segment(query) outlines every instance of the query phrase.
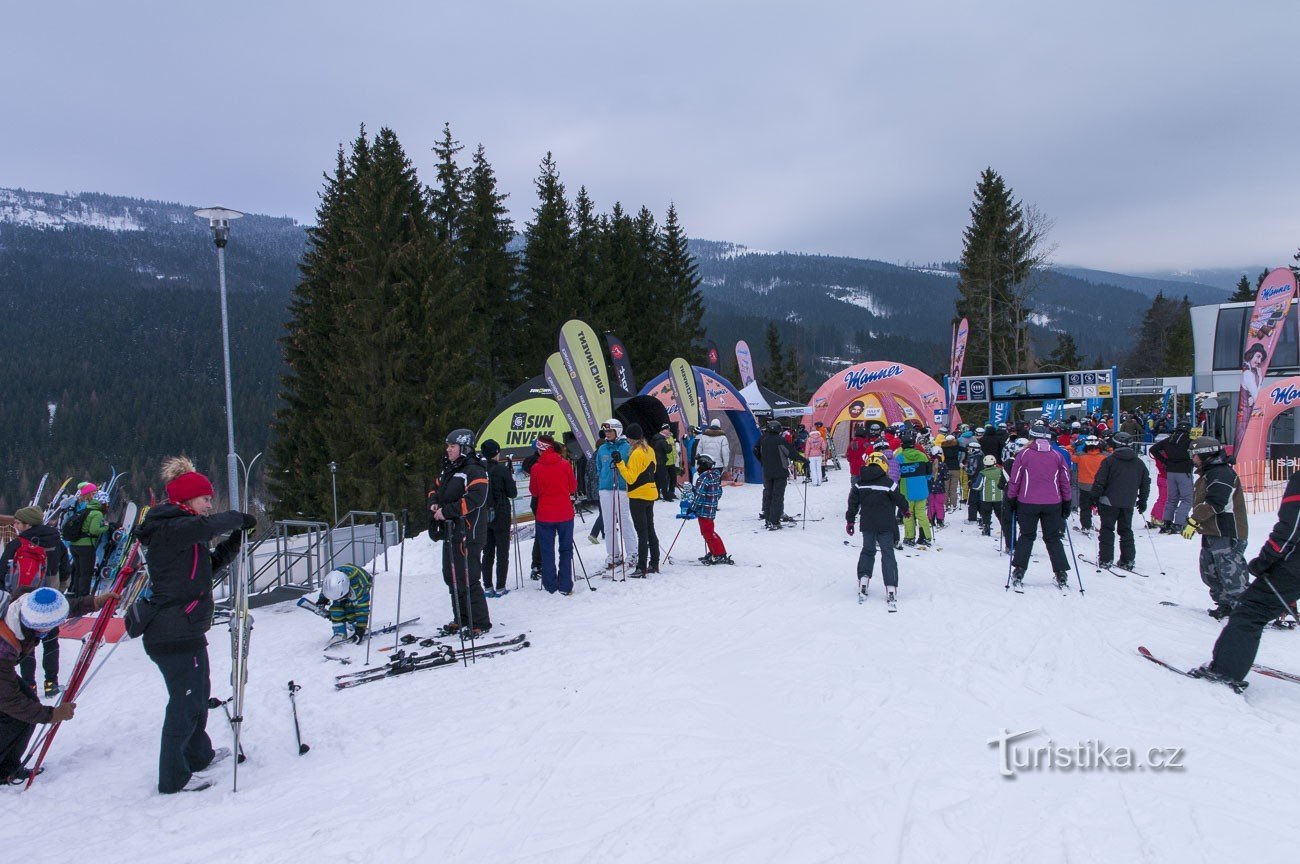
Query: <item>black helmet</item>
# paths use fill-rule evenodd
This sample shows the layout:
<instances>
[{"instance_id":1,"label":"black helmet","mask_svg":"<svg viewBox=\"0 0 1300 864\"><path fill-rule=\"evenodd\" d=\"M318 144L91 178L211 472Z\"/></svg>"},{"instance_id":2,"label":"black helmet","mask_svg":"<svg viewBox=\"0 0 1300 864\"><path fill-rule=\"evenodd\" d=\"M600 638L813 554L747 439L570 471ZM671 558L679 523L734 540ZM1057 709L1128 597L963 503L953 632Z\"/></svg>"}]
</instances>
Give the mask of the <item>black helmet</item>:
<instances>
[{"instance_id":1,"label":"black helmet","mask_svg":"<svg viewBox=\"0 0 1300 864\"><path fill-rule=\"evenodd\" d=\"M912 427L907 427L901 432L900 439L904 446L913 446L917 440L917 431Z\"/></svg>"},{"instance_id":2,"label":"black helmet","mask_svg":"<svg viewBox=\"0 0 1300 864\"><path fill-rule=\"evenodd\" d=\"M1176 424L1175 430L1181 432L1189 432L1191 428L1191 424L1187 421L1183 421Z\"/></svg>"},{"instance_id":3,"label":"black helmet","mask_svg":"<svg viewBox=\"0 0 1300 864\"><path fill-rule=\"evenodd\" d=\"M1047 439L1052 437L1051 429L1044 423L1040 420L1035 422L1029 431L1030 438Z\"/></svg>"},{"instance_id":4,"label":"black helmet","mask_svg":"<svg viewBox=\"0 0 1300 864\"><path fill-rule=\"evenodd\" d=\"M991 435L996 433L996 428L993 423L989 422L984 428L984 433Z\"/></svg>"},{"instance_id":5,"label":"black helmet","mask_svg":"<svg viewBox=\"0 0 1300 864\"><path fill-rule=\"evenodd\" d=\"M782 427L779 421L772 419L766 425L766 431L773 433L781 433Z\"/></svg>"},{"instance_id":6,"label":"black helmet","mask_svg":"<svg viewBox=\"0 0 1300 864\"><path fill-rule=\"evenodd\" d=\"M1121 431L1117 431L1111 437L1111 442L1116 447L1131 447L1133 444L1133 438L1131 434Z\"/></svg>"},{"instance_id":7,"label":"black helmet","mask_svg":"<svg viewBox=\"0 0 1300 864\"><path fill-rule=\"evenodd\" d=\"M454 444L458 445L465 451L472 451L474 446L475 438L475 433L471 430L463 428L459 428L449 433L446 439L446 444Z\"/></svg>"},{"instance_id":8,"label":"black helmet","mask_svg":"<svg viewBox=\"0 0 1300 864\"><path fill-rule=\"evenodd\" d=\"M1193 456L1210 457L1222 452L1223 446L1219 440L1208 436L1202 435L1192 441L1188 449L1189 456Z\"/></svg>"},{"instance_id":9,"label":"black helmet","mask_svg":"<svg viewBox=\"0 0 1300 864\"><path fill-rule=\"evenodd\" d=\"M702 471L712 470L715 466L715 463L712 457L707 454L698 454L695 461L698 469Z\"/></svg>"}]
</instances>

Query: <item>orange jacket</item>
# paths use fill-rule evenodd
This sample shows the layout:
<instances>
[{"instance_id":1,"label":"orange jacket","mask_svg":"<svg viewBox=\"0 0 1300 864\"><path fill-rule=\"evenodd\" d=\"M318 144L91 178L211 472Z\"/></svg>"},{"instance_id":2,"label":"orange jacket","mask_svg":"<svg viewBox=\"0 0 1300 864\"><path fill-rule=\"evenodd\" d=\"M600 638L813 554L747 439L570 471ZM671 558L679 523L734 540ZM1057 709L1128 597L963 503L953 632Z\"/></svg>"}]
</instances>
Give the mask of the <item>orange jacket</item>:
<instances>
[{"instance_id":1,"label":"orange jacket","mask_svg":"<svg viewBox=\"0 0 1300 864\"><path fill-rule=\"evenodd\" d=\"M1080 454L1072 454L1071 459L1078 467L1078 483L1082 486L1091 486L1094 482L1097 471L1105 457L1100 451L1093 451Z\"/></svg>"}]
</instances>

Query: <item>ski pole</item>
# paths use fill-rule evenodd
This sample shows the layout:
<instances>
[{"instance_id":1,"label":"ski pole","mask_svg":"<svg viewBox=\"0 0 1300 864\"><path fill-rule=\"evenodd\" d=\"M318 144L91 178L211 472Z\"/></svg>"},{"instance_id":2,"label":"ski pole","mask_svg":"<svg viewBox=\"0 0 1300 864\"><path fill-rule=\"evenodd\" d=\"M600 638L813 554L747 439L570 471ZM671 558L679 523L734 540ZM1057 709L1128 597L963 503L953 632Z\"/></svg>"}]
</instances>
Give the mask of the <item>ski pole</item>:
<instances>
[{"instance_id":1,"label":"ski pole","mask_svg":"<svg viewBox=\"0 0 1300 864\"><path fill-rule=\"evenodd\" d=\"M678 531L668 549L667 553L664 557L663 564L667 564L671 563L671 555L677 541L688 520L682 518Z\"/></svg>"},{"instance_id":2,"label":"ski pole","mask_svg":"<svg viewBox=\"0 0 1300 864\"><path fill-rule=\"evenodd\" d=\"M397 605L395 622L400 624L401 620L402 590L403 586L404 570L405 529L408 517L408 509L404 507L401 513L402 518L399 533L399 540L401 544L399 551L399 576L397 590ZM397 649L400 627L394 627L395 644L393 649ZM369 652L370 629L368 625L367 635ZM373 609L373 600L371 608Z\"/></svg>"},{"instance_id":3,"label":"ski pole","mask_svg":"<svg viewBox=\"0 0 1300 864\"><path fill-rule=\"evenodd\" d=\"M460 547L462 555L462 559L465 563L465 571L466 581L464 598L470 643L470 654L472 658L476 651L474 631L473 612L473 587L470 583L469 558L469 546L466 535L462 534ZM478 584L481 591L481 576Z\"/></svg>"},{"instance_id":4,"label":"ski pole","mask_svg":"<svg viewBox=\"0 0 1300 864\"><path fill-rule=\"evenodd\" d=\"M1073 544L1072 537L1067 524L1064 532L1069 543L1070 547L1071 558L1079 586L1080 593L1084 595L1084 589L1082 585L1080 569L1078 565L1078 559Z\"/></svg>"},{"instance_id":5,"label":"ski pole","mask_svg":"<svg viewBox=\"0 0 1300 864\"><path fill-rule=\"evenodd\" d=\"M1008 570L1006 584L1004 590L1009 590L1013 568L1015 547L1016 535L1016 523L1013 512L1013 517L1010 527L1010 541L1008 553L1009 558L1008 563Z\"/></svg>"},{"instance_id":6,"label":"ski pole","mask_svg":"<svg viewBox=\"0 0 1300 864\"><path fill-rule=\"evenodd\" d=\"M1166 572L1159 557L1153 534L1149 526L1147 526L1144 530L1152 547L1153 553L1160 575L1166 575Z\"/></svg>"},{"instance_id":7,"label":"ski pole","mask_svg":"<svg viewBox=\"0 0 1300 864\"><path fill-rule=\"evenodd\" d=\"M295 730L295 734L297 742L299 755L304 755L310 750L310 746L303 743L301 738L299 721L296 706L295 692L302 689L300 685L296 685L291 679L288 683L288 690L292 708Z\"/></svg>"},{"instance_id":8,"label":"ski pole","mask_svg":"<svg viewBox=\"0 0 1300 864\"><path fill-rule=\"evenodd\" d=\"M615 477L614 499L615 521L617 532L614 547L616 553L622 553L625 549L625 539L622 520L622 506L619 495L618 478ZM620 554L621 568L621 581L626 581L626 556Z\"/></svg>"},{"instance_id":9,"label":"ski pole","mask_svg":"<svg viewBox=\"0 0 1300 864\"><path fill-rule=\"evenodd\" d=\"M522 590L522 577L520 552L519 529L518 515L515 508L515 500L511 498L511 527L514 550L516 577L516 590Z\"/></svg>"},{"instance_id":10,"label":"ski pole","mask_svg":"<svg viewBox=\"0 0 1300 864\"><path fill-rule=\"evenodd\" d=\"M1261 574L1261 578L1263 578L1288 614L1300 625L1300 617L1292 607L1288 605L1280 593L1266 574Z\"/></svg>"},{"instance_id":11,"label":"ski pole","mask_svg":"<svg viewBox=\"0 0 1300 864\"><path fill-rule=\"evenodd\" d=\"M803 509L801 530L806 530L807 512L807 503L808 485L810 478L805 478L803 485Z\"/></svg>"},{"instance_id":12,"label":"ski pole","mask_svg":"<svg viewBox=\"0 0 1300 864\"><path fill-rule=\"evenodd\" d=\"M591 591L597 591L596 587L592 585L584 563L581 558L581 557L576 540L572 541L572 547L576 558L581 568L584 577Z\"/></svg>"}]
</instances>

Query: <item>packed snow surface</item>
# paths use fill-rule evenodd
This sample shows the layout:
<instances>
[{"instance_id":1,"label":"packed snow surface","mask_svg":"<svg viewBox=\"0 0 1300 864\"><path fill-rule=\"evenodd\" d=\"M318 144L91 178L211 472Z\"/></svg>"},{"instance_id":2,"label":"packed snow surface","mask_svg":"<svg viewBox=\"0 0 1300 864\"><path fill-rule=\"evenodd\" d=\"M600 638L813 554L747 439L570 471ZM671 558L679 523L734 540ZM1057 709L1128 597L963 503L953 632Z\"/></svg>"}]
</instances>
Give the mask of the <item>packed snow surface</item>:
<instances>
[{"instance_id":1,"label":"packed snow surface","mask_svg":"<svg viewBox=\"0 0 1300 864\"><path fill-rule=\"evenodd\" d=\"M856 536L845 546L846 471L832 471L827 486L790 485L787 513L808 512L807 526L758 532L759 487L727 488L717 524L737 567L687 565L705 551L695 523L686 524L663 574L619 583L601 578L602 551L577 527L578 548L598 592L579 577L573 596L547 595L533 581L490 603L495 637L527 632L533 646L520 652L335 691L334 675L362 668L364 647L341 649L356 661L348 667L321 657L329 625L291 603L255 611L239 792L232 793L228 766L210 790L164 797L155 792L158 740L166 695L161 677L135 642L123 643L55 740L45 773L29 792L0 788L0 834L22 862L555 862L839 862L1272 861L1292 851L1300 685L1252 675L1247 694L1177 676L1137 656L1139 643L1183 668L1206 660L1220 627L1203 612L1210 602L1195 570L1199 542L1138 532L1138 564L1150 579L1079 570L1086 593L1052 588L1046 555L1036 551L1023 596L1004 590L1008 561L956 513L937 537L942 550L900 556L899 613L888 614L878 575L865 605L855 599ZM1004 778L991 738L1031 730L1016 746L1080 746L1180 749L1183 770L1036 770ZM436 547L423 535L406 542L402 617L422 616L412 632L427 636L450 615ZM1300 633L1267 630L1258 661L1300 672ZM399 553L395 547L377 581L377 623L394 619ZM211 631L214 695L228 695L228 637L221 627ZM665 552L679 525L676 504L660 503L655 516ZM308 755L297 755L287 685L290 678L302 686L297 703ZM208 716L215 744L230 745L230 729L219 709ZM1251 555L1274 520L1261 513L1252 517ZM382 662L392 636L375 638L370 659ZM1095 554L1095 542L1074 534L1075 549ZM76 645L64 642L64 677Z\"/></svg>"}]
</instances>

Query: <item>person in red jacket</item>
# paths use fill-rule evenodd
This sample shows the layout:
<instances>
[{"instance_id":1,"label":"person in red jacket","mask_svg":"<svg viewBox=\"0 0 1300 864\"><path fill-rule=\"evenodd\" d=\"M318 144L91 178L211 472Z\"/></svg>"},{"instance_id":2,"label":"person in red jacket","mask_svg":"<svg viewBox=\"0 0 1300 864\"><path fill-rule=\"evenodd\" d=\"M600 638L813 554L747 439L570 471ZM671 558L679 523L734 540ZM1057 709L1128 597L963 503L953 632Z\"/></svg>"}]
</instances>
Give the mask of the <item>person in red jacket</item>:
<instances>
[{"instance_id":1,"label":"person in red jacket","mask_svg":"<svg viewBox=\"0 0 1300 864\"><path fill-rule=\"evenodd\" d=\"M536 531L542 559L542 586L549 594L558 591L567 597L573 590L572 562L573 556L573 536L575 513L572 497L577 491L577 481L573 468L552 436L542 434L534 444L539 456L530 473L529 494L536 498ZM557 574L556 557L556 540L559 544L559 565Z\"/></svg>"},{"instance_id":2,"label":"person in red jacket","mask_svg":"<svg viewBox=\"0 0 1300 864\"><path fill-rule=\"evenodd\" d=\"M858 427L854 431L852 440L846 450L846 456L852 477L856 477L864 465L867 458L872 452L871 444L868 438L868 433L865 427Z\"/></svg>"}]
</instances>

